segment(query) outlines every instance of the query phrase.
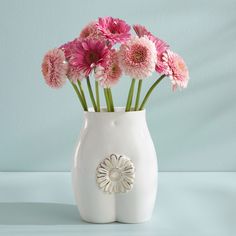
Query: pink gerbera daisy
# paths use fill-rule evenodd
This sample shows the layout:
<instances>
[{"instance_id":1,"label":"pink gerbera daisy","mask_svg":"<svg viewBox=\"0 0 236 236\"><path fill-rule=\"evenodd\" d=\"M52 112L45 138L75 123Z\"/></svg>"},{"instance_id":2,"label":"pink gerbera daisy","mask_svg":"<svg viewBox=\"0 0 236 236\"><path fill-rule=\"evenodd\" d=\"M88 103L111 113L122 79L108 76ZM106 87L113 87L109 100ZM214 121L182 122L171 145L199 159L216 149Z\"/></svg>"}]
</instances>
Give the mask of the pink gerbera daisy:
<instances>
[{"instance_id":1,"label":"pink gerbera daisy","mask_svg":"<svg viewBox=\"0 0 236 236\"><path fill-rule=\"evenodd\" d=\"M76 67L79 72L85 76L88 76L95 67L99 65L102 66L106 66L109 50L105 44L105 42L95 39L90 38L86 38L86 39L76 41L74 45L73 50L71 56L69 60L69 64L74 67Z\"/></svg>"},{"instance_id":2,"label":"pink gerbera daisy","mask_svg":"<svg viewBox=\"0 0 236 236\"><path fill-rule=\"evenodd\" d=\"M121 67L124 70L125 74L137 79L142 79L151 75L155 69L156 60L157 60L156 54L157 54L155 46L153 42L145 36L140 38L136 37L135 37L128 41L124 44L121 45L119 56L119 59Z\"/></svg>"},{"instance_id":3,"label":"pink gerbera daisy","mask_svg":"<svg viewBox=\"0 0 236 236\"><path fill-rule=\"evenodd\" d=\"M130 32L131 27L124 21L120 19L116 18L109 17L105 17L103 18L99 18L97 23L96 25L98 29L102 34L110 43L114 44L120 42L124 42L129 39L131 35Z\"/></svg>"},{"instance_id":4,"label":"pink gerbera daisy","mask_svg":"<svg viewBox=\"0 0 236 236\"><path fill-rule=\"evenodd\" d=\"M153 35L146 29L147 28L141 25L136 24L138 25L133 25L133 28L138 37L142 37L146 35L146 36L151 35Z\"/></svg>"},{"instance_id":5,"label":"pink gerbera daisy","mask_svg":"<svg viewBox=\"0 0 236 236\"><path fill-rule=\"evenodd\" d=\"M69 61L70 58L72 53L73 48L77 40L78 39L74 39L74 40L64 44L58 48L62 50L63 50L66 60Z\"/></svg>"},{"instance_id":6,"label":"pink gerbera daisy","mask_svg":"<svg viewBox=\"0 0 236 236\"><path fill-rule=\"evenodd\" d=\"M68 79L69 79L74 83L78 82L76 81L78 80L82 80L84 77L85 76L81 74L81 70L80 72L77 67L73 66L68 63L68 67L67 74ZM73 49L75 46L77 40L78 42L78 39L73 40L61 46L60 47L61 50L63 50L67 63L68 62L72 55Z\"/></svg>"},{"instance_id":7,"label":"pink gerbera daisy","mask_svg":"<svg viewBox=\"0 0 236 236\"><path fill-rule=\"evenodd\" d=\"M177 54L169 50L167 50L163 55L163 60L164 64L169 68L166 71L166 75L170 77L173 86L173 90L175 90L178 86L182 88L186 88L189 80L189 74L188 69L183 59Z\"/></svg>"},{"instance_id":8,"label":"pink gerbera daisy","mask_svg":"<svg viewBox=\"0 0 236 236\"><path fill-rule=\"evenodd\" d=\"M68 79L69 79L74 83L75 83L79 80L81 81L85 77L78 68L73 66L69 64L68 65L68 70L67 75Z\"/></svg>"},{"instance_id":9,"label":"pink gerbera daisy","mask_svg":"<svg viewBox=\"0 0 236 236\"><path fill-rule=\"evenodd\" d=\"M105 67L97 66L95 70L95 78L99 80L101 86L107 88L108 88L117 83L120 77L121 77L122 71L119 64L118 55L117 51L113 50L111 50L108 62L106 66Z\"/></svg>"},{"instance_id":10,"label":"pink gerbera daisy","mask_svg":"<svg viewBox=\"0 0 236 236\"><path fill-rule=\"evenodd\" d=\"M102 34L101 33L98 29L96 25L97 23L97 21L94 21L90 23L83 28L79 36L79 39L91 38L95 38L99 39L103 38Z\"/></svg>"},{"instance_id":11,"label":"pink gerbera daisy","mask_svg":"<svg viewBox=\"0 0 236 236\"><path fill-rule=\"evenodd\" d=\"M66 81L67 65L67 63L65 61L65 57L64 52L60 49L54 49L47 52L43 59L42 66L42 73L44 77L45 81L50 87L55 88L59 88L63 86Z\"/></svg>"},{"instance_id":12,"label":"pink gerbera daisy","mask_svg":"<svg viewBox=\"0 0 236 236\"><path fill-rule=\"evenodd\" d=\"M157 52L157 63L155 68L158 73L164 73L166 69L165 65L163 64L162 57L163 53L169 48L169 45L167 43L153 35L153 34L146 29L147 28L141 25L134 25L133 28L136 33L139 37L141 37L146 35L155 45Z\"/></svg>"},{"instance_id":13,"label":"pink gerbera daisy","mask_svg":"<svg viewBox=\"0 0 236 236\"><path fill-rule=\"evenodd\" d=\"M167 43L160 39L154 36L149 36L149 37L154 43L156 47L157 51L157 61L155 69L158 73L163 74L161 73L165 73L166 68L165 63L163 63L162 57L164 52L169 49L169 45Z\"/></svg>"}]
</instances>

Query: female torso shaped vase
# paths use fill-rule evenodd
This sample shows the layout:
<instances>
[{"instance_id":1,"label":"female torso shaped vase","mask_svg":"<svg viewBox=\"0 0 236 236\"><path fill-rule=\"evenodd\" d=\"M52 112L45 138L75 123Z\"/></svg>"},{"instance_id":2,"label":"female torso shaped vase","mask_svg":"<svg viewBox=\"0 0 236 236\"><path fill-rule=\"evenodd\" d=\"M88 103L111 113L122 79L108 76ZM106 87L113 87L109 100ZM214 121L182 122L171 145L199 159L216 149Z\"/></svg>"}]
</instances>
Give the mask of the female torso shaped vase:
<instances>
[{"instance_id":1,"label":"female torso shaped vase","mask_svg":"<svg viewBox=\"0 0 236 236\"><path fill-rule=\"evenodd\" d=\"M116 221L127 223L139 223L147 221L151 218L155 203L157 188L157 161L155 149L147 126L145 110L137 111L125 112L123 108L116 108L114 112L84 112L84 124L80 136L74 159L74 163L72 172L74 193L79 211L82 219L89 222L98 223L107 223Z\"/></svg>"}]
</instances>

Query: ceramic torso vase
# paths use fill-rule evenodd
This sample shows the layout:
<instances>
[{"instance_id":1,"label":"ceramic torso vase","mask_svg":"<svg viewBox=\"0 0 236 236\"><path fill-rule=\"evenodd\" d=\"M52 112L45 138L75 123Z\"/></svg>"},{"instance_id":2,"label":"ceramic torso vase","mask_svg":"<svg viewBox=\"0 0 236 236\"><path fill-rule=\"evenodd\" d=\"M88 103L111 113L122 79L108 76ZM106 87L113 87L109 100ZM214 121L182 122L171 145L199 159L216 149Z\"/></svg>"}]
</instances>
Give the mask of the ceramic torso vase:
<instances>
[{"instance_id":1,"label":"ceramic torso vase","mask_svg":"<svg viewBox=\"0 0 236 236\"><path fill-rule=\"evenodd\" d=\"M89 222L98 223L107 223L115 221L129 223L139 223L147 221L151 218L155 203L157 188L157 161L155 149L147 126L145 110L141 111L125 112L123 108L117 108L115 112L84 112L84 124L80 136L74 159L74 163L72 173L74 191L78 208L82 219Z\"/></svg>"}]
</instances>

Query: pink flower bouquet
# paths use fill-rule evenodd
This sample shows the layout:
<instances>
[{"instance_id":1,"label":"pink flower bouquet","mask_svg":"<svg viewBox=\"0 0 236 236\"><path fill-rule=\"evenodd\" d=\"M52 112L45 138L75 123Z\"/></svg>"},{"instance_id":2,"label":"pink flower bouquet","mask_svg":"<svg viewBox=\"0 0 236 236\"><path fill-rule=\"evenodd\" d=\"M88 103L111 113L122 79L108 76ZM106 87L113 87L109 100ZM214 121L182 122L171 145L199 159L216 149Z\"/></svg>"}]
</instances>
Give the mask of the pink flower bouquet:
<instances>
[{"instance_id":1,"label":"pink flower bouquet","mask_svg":"<svg viewBox=\"0 0 236 236\"><path fill-rule=\"evenodd\" d=\"M137 35L131 36L131 27L124 21L118 18L104 17L88 24L80 33L79 37L59 47L47 52L43 59L42 66L42 73L46 83L53 88L59 88L63 86L68 78L72 85L84 110L88 112L88 107L82 84L85 79L93 107L95 112L100 112L100 87L103 88L108 112L114 112L114 106L111 89L119 80L122 74L128 75L132 78L126 105L126 111L143 110L150 95L154 89L164 78L169 77L174 91L177 87L186 88L189 80L189 75L187 67L183 59L177 54L172 51L167 43L155 36L143 26L134 24L133 29ZM160 77L154 81L152 85L140 103L140 97L143 81L154 73L158 73ZM135 90L135 84L138 80L138 85L134 105L133 100ZM94 92L90 80L93 75L95 81Z\"/></svg>"}]
</instances>

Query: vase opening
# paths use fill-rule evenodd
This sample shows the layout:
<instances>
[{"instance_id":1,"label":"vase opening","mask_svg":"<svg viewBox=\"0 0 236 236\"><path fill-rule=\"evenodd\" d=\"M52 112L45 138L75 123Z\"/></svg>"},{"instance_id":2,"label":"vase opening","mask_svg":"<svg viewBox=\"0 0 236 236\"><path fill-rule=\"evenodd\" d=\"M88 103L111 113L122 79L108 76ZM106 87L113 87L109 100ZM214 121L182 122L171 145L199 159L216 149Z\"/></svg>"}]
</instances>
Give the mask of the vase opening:
<instances>
[{"instance_id":1,"label":"vase opening","mask_svg":"<svg viewBox=\"0 0 236 236\"><path fill-rule=\"evenodd\" d=\"M141 113L145 112L145 108L144 110L141 110L135 111L132 107L131 111L126 112L125 109L125 107L114 107L114 110L116 111L112 112L108 112L106 107L101 107L100 112L95 112L93 107L89 107L87 112L86 110L85 113Z\"/></svg>"}]
</instances>

